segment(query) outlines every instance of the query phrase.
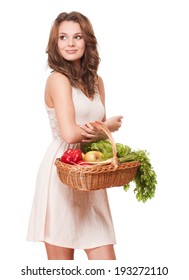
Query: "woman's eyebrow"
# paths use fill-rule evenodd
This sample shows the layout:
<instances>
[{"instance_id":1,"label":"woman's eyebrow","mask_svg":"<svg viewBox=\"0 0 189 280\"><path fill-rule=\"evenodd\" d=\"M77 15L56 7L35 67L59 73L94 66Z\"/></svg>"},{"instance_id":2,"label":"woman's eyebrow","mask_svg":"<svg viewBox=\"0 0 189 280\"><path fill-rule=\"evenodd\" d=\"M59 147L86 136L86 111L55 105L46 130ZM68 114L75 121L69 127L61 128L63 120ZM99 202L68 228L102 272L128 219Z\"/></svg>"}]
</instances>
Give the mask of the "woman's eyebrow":
<instances>
[{"instance_id":1,"label":"woman's eyebrow","mask_svg":"<svg viewBox=\"0 0 189 280\"><path fill-rule=\"evenodd\" d=\"M82 35L82 32L77 32L72 35ZM61 31L60 33L59 31L59 34L64 35L69 35L66 33Z\"/></svg>"}]
</instances>

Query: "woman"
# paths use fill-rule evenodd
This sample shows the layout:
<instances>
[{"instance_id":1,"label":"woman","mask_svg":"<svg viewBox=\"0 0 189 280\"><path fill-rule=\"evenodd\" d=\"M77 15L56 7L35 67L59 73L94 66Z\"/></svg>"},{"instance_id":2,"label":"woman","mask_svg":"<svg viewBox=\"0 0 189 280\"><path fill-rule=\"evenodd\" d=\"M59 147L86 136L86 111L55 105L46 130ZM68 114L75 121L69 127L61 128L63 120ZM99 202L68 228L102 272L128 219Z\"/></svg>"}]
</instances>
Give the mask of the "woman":
<instances>
[{"instance_id":1,"label":"woman","mask_svg":"<svg viewBox=\"0 0 189 280\"><path fill-rule=\"evenodd\" d=\"M47 80L45 91L45 103L53 136L53 140L48 148L40 166L37 178L36 189L29 224L27 240L44 242L49 260L74 260L74 249L84 249L89 260L116 260L114 249L115 239L114 231L106 190L100 190L89 192L82 192L73 190L62 184L57 175L56 168L54 164L55 159L61 156L66 149L76 147L78 143L98 140L106 138L103 131L92 126L91 123L97 120L104 122L112 132L118 130L121 125L122 116L115 116L107 120L105 116L105 94L102 80L97 74L99 59L97 48L97 42L90 22L85 16L77 12L61 13L55 20L51 29L47 48L48 60L48 64L52 71Z\"/></svg>"}]
</instances>

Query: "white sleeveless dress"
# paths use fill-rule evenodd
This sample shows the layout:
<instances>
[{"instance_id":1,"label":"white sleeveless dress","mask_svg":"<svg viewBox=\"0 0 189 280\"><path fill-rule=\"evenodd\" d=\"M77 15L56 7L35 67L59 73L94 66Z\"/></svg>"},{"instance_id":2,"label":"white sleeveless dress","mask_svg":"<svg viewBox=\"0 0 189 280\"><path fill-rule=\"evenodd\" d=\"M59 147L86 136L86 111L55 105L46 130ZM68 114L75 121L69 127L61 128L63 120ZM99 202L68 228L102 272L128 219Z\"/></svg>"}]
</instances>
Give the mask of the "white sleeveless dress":
<instances>
[{"instance_id":1,"label":"white sleeveless dress","mask_svg":"<svg viewBox=\"0 0 189 280\"><path fill-rule=\"evenodd\" d=\"M62 183L58 177L55 164L56 158L60 157L66 149L76 147L76 145L67 143L61 138L56 118L54 109L46 107L49 118L53 139L46 152L40 166L37 177L35 193L32 206L28 229L27 241L44 241L50 244L69 248L82 249L92 248L104 245L116 243L111 214L106 190L99 190L88 192L73 190ZM97 92L93 100L88 99L80 90L73 88L72 93L73 101L75 109L76 119L76 124L82 124L87 121L103 120L104 112L104 107Z\"/></svg>"}]
</instances>

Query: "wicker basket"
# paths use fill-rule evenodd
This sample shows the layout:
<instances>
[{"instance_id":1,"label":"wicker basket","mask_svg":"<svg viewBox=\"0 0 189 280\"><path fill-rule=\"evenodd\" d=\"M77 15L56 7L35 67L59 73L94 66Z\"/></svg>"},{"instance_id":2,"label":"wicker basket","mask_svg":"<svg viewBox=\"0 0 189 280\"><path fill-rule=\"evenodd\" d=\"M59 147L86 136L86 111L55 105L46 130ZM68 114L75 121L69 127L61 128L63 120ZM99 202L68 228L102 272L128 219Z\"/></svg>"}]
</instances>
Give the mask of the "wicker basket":
<instances>
[{"instance_id":1,"label":"wicker basket","mask_svg":"<svg viewBox=\"0 0 189 280\"><path fill-rule=\"evenodd\" d=\"M92 124L97 126L105 131L112 145L113 157L111 163L107 164L85 165L84 166L77 164L72 165L61 162L59 158L56 159L55 164L57 168L57 172L59 177L63 184L67 185L73 189L84 191L89 191L107 188L111 187L122 186L128 183L133 180L135 176L140 163L139 161L134 161L122 163L118 162L116 147L114 140L110 132L105 125L100 123L96 122Z\"/></svg>"}]
</instances>

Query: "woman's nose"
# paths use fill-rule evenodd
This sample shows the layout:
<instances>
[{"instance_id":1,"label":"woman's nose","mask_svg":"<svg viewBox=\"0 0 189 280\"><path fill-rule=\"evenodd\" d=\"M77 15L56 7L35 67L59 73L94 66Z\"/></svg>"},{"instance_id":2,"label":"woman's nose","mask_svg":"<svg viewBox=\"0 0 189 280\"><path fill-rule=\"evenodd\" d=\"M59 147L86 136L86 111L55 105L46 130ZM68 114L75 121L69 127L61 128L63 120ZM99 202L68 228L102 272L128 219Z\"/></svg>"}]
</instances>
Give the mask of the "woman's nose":
<instances>
[{"instance_id":1,"label":"woman's nose","mask_svg":"<svg viewBox=\"0 0 189 280\"><path fill-rule=\"evenodd\" d=\"M72 47L74 45L73 40L71 37L69 40L69 47Z\"/></svg>"}]
</instances>

